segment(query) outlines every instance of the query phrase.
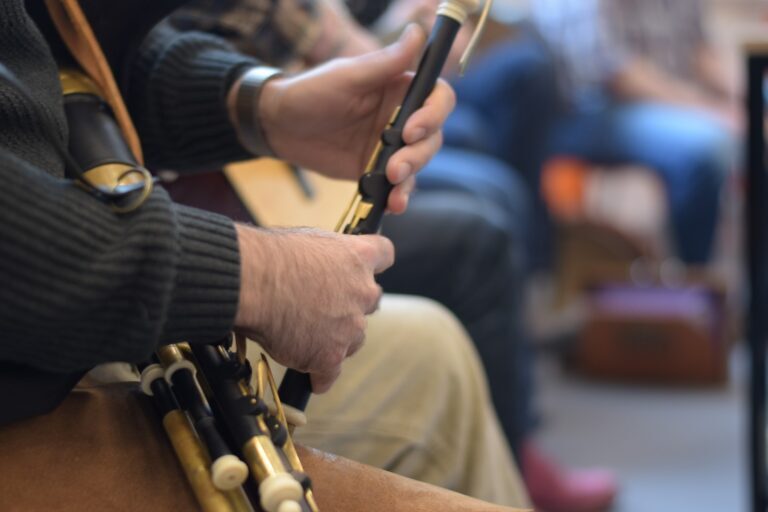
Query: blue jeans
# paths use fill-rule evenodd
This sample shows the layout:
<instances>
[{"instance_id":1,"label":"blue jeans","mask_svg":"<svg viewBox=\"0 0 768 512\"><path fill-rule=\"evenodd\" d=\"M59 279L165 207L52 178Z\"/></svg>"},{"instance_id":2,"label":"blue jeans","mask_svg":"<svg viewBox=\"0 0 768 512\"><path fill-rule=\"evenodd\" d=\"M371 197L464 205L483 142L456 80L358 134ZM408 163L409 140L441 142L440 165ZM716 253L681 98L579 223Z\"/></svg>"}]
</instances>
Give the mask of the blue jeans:
<instances>
[{"instance_id":1,"label":"blue jeans","mask_svg":"<svg viewBox=\"0 0 768 512\"><path fill-rule=\"evenodd\" d=\"M607 103L578 109L562 118L555 128L551 149L554 154L577 156L599 165L612 165L628 163L643 165L658 173L666 187L673 231L679 257L687 263L702 264L710 259L718 216L721 186L735 156L734 141L716 121L691 109L655 103L641 102L617 104Z\"/></svg>"},{"instance_id":2,"label":"blue jeans","mask_svg":"<svg viewBox=\"0 0 768 512\"><path fill-rule=\"evenodd\" d=\"M719 207L719 192L734 153L734 142L714 120L691 109L652 103L613 103L598 91L592 102L566 108L558 90L554 62L548 50L534 35L529 34L517 40L499 45L477 62L464 79L454 82L460 108L446 126L446 141L485 150L520 171L531 188L533 198L538 198L540 169L548 157L556 155L577 156L599 165L640 164L656 171L665 183L678 255L687 263L705 263L710 259ZM548 221L545 207L540 201L534 204L540 233L546 230ZM485 140L481 143L466 136L467 129L459 127L471 121L473 131ZM537 241L538 257L547 255L548 244L546 238Z\"/></svg>"}]
</instances>

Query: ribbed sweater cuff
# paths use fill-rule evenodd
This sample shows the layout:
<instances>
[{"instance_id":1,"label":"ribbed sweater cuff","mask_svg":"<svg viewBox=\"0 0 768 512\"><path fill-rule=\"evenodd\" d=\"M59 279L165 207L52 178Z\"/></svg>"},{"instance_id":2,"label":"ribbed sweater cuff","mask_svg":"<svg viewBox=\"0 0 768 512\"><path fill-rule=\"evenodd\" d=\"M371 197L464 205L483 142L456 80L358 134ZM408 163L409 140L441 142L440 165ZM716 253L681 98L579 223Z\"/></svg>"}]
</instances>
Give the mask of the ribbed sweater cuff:
<instances>
[{"instance_id":1,"label":"ribbed sweater cuff","mask_svg":"<svg viewBox=\"0 0 768 512\"><path fill-rule=\"evenodd\" d=\"M204 343L215 341L225 336L232 328L238 304L240 283L240 267L237 237L232 221L226 217L179 205L174 205L179 230L181 254L168 318L161 340L163 344L183 341Z\"/></svg>"},{"instance_id":2,"label":"ribbed sweater cuff","mask_svg":"<svg viewBox=\"0 0 768 512\"><path fill-rule=\"evenodd\" d=\"M149 164L154 167L169 167L182 170L211 169L227 162L252 157L239 143L226 106L226 97L232 83L245 69L259 64L257 60L238 53L221 40L199 33L178 33L160 28L155 30L140 53L133 91L137 100L132 105L147 151Z\"/></svg>"}]
</instances>

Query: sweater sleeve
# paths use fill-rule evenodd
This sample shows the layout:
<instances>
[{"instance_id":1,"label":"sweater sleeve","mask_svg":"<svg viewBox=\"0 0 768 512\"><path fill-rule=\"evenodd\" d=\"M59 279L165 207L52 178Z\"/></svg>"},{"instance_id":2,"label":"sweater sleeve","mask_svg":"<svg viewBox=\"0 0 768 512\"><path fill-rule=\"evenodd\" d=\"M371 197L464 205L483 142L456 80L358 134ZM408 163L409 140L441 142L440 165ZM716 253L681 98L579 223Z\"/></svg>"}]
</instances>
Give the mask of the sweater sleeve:
<instances>
[{"instance_id":1,"label":"sweater sleeve","mask_svg":"<svg viewBox=\"0 0 768 512\"><path fill-rule=\"evenodd\" d=\"M196 32L179 32L162 22L144 40L132 65L126 93L129 106L141 137L149 167L153 169L171 168L175 170L214 170L229 162L254 157L240 145L226 109L226 95L235 79L248 68L260 64L257 60L239 53L220 38Z\"/></svg>"},{"instance_id":2,"label":"sweater sleeve","mask_svg":"<svg viewBox=\"0 0 768 512\"><path fill-rule=\"evenodd\" d=\"M277 2L268 0L193 0L174 12L169 19L174 26L185 31L195 30L219 35L229 41L246 54L253 55L273 65L282 66L307 55L320 37L322 29L320 3L316 0L281 0Z\"/></svg>"},{"instance_id":3,"label":"sweater sleeve","mask_svg":"<svg viewBox=\"0 0 768 512\"><path fill-rule=\"evenodd\" d=\"M235 315L239 293L239 258L235 230L229 219L172 204L163 190L158 188L138 211L125 215L114 214L108 207L68 181L53 177L8 153L0 153L0 174L4 186L0 187L0 296L0 358L60 373L85 369L106 361L145 361L159 343L186 340L193 342L214 341L229 331Z\"/></svg>"}]
</instances>

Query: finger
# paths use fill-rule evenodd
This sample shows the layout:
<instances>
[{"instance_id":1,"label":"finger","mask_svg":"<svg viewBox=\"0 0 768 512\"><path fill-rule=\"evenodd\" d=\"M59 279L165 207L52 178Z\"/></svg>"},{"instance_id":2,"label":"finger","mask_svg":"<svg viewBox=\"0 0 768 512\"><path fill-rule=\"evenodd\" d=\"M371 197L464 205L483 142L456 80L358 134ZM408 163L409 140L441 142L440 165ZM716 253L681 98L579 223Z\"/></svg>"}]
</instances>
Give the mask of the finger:
<instances>
[{"instance_id":1,"label":"finger","mask_svg":"<svg viewBox=\"0 0 768 512\"><path fill-rule=\"evenodd\" d=\"M389 268L394 262L394 246L389 239L380 235L358 235L353 238L362 244L361 249L361 254L365 263L377 274Z\"/></svg>"},{"instance_id":2,"label":"finger","mask_svg":"<svg viewBox=\"0 0 768 512\"><path fill-rule=\"evenodd\" d=\"M456 104L456 95L452 88L445 82L440 80L434 90L425 102L423 107L413 113L406 123L403 132L403 140L408 144L413 144L425 138L441 129L447 118L453 110Z\"/></svg>"},{"instance_id":3,"label":"finger","mask_svg":"<svg viewBox=\"0 0 768 512\"><path fill-rule=\"evenodd\" d=\"M388 198L387 208L389 212L397 215L405 212L408 206L409 198L415 187L416 183L416 178L412 176L407 179L407 180L393 188Z\"/></svg>"},{"instance_id":4,"label":"finger","mask_svg":"<svg viewBox=\"0 0 768 512\"><path fill-rule=\"evenodd\" d=\"M328 372L318 373L311 373L310 377L313 393L320 394L327 392L338 378L341 373L341 365L339 365Z\"/></svg>"},{"instance_id":5,"label":"finger","mask_svg":"<svg viewBox=\"0 0 768 512\"><path fill-rule=\"evenodd\" d=\"M427 138L414 144L406 146L397 151L390 159L387 165L387 178L393 185L397 185L403 182L409 177L414 175L432 159L442 145L442 131L438 131Z\"/></svg>"},{"instance_id":6,"label":"finger","mask_svg":"<svg viewBox=\"0 0 768 512\"><path fill-rule=\"evenodd\" d=\"M352 67L353 81L356 85L366 87L371 84L380 85L400 75L410 68L422 50L426 37L423 30L417 24L409 24L396 42L382 49L354 59L350 59L349 63Z\"/></svg>"}]
</instances>

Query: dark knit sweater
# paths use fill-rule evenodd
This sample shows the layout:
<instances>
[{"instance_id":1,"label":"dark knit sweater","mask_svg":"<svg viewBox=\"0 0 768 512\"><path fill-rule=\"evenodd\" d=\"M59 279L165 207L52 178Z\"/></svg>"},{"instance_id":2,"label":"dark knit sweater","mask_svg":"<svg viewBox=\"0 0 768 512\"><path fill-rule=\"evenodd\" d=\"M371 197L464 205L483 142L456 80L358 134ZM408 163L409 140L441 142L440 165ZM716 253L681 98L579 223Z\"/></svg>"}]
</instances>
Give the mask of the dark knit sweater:
<instances>
[{"instance_id":1,"label":"dark knit sweater","mask_svg":"<svg viewBox=\"0 0 768 512\"><path fill-rule=\"evenodd\" d=\"M67 133L55 63L49 47L24 9L24 0L0 1L0 61L23 83L36 102L32 103L2 80L0 85L0 361L21 363L60 373L84 369L105 361L144 361L158 344L186 340L193 342L215 341L231 329L239 294L239 255L234 227L229 219L172 203L160 188L137 213L119 215L63 178L64 165L41 126L53 125L57 137L66 142ZM224 161L245 156L230 128L224 105L224 91L240 70L253 62L212 37L192 33L181 36L162 29L151 34L128 75L127 100L145 147L148 165L169 168L212 167Z\"/></svg>"}]
</instances>

